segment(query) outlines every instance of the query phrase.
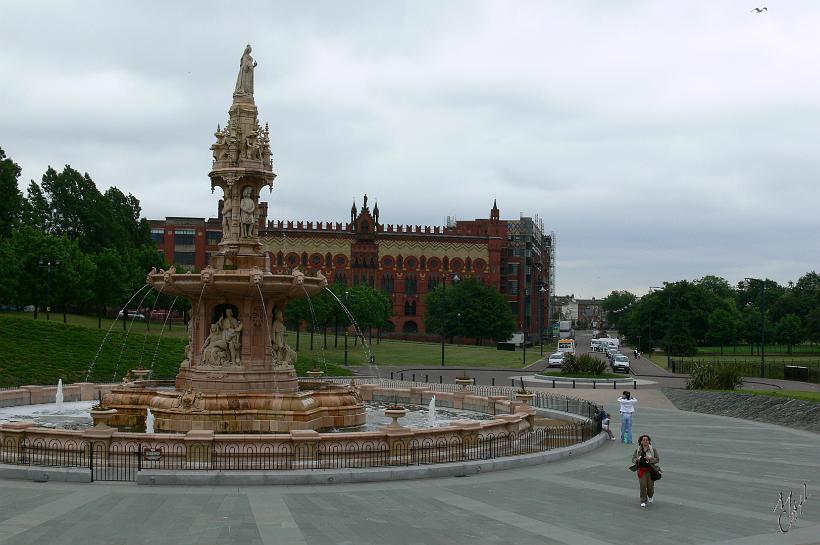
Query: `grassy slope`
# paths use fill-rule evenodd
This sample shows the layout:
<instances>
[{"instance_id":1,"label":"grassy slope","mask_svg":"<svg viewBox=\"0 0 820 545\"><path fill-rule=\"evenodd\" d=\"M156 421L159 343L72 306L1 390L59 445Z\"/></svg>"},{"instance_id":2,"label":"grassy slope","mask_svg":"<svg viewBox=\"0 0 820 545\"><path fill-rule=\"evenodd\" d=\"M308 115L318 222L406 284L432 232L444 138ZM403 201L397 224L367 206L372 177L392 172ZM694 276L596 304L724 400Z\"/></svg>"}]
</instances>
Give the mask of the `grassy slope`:
<instances>
[{"instance_id":1,"label":"grassy slope","mask_svg":"<svg viewBox=\"0 0 820 545\"><path fill-rule=\"evenodd\" d=\"M115 326L105 342L106 330L96 329L96 320L91 328L80 325L66 325L59 321L32 320L30 315L17 314L13 315L0 314L0 387L22 384L55 384L61 377L65 383L84 381L88 369L92 368L90 380L94 382L119 380L126 371L141 365L150 369L153 360L154 377L169 378L176 375L180 363L184 358L186 339L145 334L145 328L134 328L128 335ZM300 357L296 371L302 375L313 363L309 357ZM326 369L327 375L347 375L348 371L329 365Z\"/></svg>"}]
</instances>

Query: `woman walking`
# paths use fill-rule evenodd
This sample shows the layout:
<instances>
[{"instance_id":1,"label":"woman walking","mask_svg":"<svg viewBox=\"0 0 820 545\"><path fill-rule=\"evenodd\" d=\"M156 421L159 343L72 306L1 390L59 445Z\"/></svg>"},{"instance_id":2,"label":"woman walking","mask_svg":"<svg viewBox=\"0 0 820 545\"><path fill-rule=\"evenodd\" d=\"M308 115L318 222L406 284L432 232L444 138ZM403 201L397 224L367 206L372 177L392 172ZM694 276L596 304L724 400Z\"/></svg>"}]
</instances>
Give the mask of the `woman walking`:
<instances>
[{"instance_id":1,"label":"woman walking","mask_svg":"<svg viewBox=\"0 0 820 545\"><path fill-rule=\"evenodd\" d=\"M639 483L640 493L641 507L646 507L647 503L652 503L654 500L654 481L660 478L661 471L658 465L659 461L659 451L651 445L651 438L644 434L639 437L638 446L633 454L630 470L636 471Z\"/></svg>"}]
</instances>

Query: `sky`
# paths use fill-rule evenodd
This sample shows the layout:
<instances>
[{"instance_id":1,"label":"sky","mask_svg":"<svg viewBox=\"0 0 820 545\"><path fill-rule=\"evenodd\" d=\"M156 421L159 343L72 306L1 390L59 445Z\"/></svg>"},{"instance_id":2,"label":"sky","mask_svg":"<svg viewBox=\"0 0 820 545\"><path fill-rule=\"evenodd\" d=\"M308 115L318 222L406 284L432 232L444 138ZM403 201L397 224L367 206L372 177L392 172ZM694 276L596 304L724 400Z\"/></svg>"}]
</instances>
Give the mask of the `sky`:
<instances>
[{"instance_id":1,"label":"sky","mask_svg":"<svg viewBox=\"0 0 820 545\"><path fill-rule=\"evenodd\" d=\"M820 252L820 32L820 1L771 1L763 13L750 12L761 0L615 1L468 1L154 2L57 2L4 0L0 53L0 147L22 167L21 191L52 166L59 170L66 164L91 176L102 191L113 185L137 197L147 218L215 216L219 195L211 193L208 175L216 125L225 123L244 45L250 42L257 63L254 94L262 122L268 121L277 176L273 193L263 192L271 220L348 221L351 202L378 202L382 223L444 226L448 215L463 220L487 217L495 199L504 220L538 216L556 237L556 294L602 298L615 289L641 294L663 283L718 275L734 284L746 277L766 277L784 284L818 268Z\"/></svg>"}]
</instances>

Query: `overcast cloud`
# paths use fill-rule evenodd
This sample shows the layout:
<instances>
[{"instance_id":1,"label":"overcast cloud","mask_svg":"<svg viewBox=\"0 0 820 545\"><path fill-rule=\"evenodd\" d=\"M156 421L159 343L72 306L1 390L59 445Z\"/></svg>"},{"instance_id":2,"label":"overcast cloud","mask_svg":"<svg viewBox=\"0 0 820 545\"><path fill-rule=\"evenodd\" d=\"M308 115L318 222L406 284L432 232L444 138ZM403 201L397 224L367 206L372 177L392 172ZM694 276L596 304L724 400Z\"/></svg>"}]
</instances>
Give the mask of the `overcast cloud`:
<instances>
[{"instance_id":1,"label":"overcast cloud","mask_svg":"<svg viewBox=\"0 0 820 545\"><path fill-rule=\"evenodd\" d=\"M101 190L113 185L138 197L147 218L215 216L218 197L209 192L210 146L217 123L225 123L244 43L254 47L256 100L262 122L269 121L278 176L270 201L269 219L347 221L352 199L377 201L385 223L443 225L448 215L461 219L486 218L495 198L504 219L538 215L557 236L556 292L599 298L618 288L644 294L650 285L717 274L734 283L746 276L772 278L783 284L817 268L820 251L820 153L820 2L775 2L762 14L752 14L753 1L582 1L242 2L43 2L3 1L3 31L0 36L0 145L23 169L21 190L51 165L60 170L65 163L90 174Z\"/></svg>"}]
</instances>

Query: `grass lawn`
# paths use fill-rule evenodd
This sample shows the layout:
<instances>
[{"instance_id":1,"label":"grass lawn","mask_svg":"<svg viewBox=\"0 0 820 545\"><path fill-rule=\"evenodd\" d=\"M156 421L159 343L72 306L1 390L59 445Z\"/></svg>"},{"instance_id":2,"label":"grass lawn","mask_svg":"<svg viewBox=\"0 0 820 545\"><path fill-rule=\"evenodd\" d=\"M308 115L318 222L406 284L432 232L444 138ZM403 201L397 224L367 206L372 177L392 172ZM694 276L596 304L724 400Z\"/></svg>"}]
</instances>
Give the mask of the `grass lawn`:
<instances>
[{"instance_id":1,"label":"grass lawn","mask_svg":"<svg viewBox=\"0 0 820 545\"><path fill-rule=\"evenodd\" d=\"M176 375L185 352L186 339L170 336L146 335L146 328L133 329L126 335L117 326L108 334L106 330L80 325L63 324L62 320L32 320L30 315L0 314L0 350L4 356L0 368L0 387L28 384L55 384L60 378L67 383L84 381L103 382L118 381L129 370L141 366L153 370L155 378L171 378ZM297 373L303 375L315 363L310 357L301 357L297 363ZM350 375L350 371L328 364L324 369L329 376Z\"/></svg>"},{"instance_id":2,"label":"grass lawn","mask_svg":"<svg viewBox=\"0 0 820 545\"><path fill-rule=\"evenodd\" d=\"M83 381L90 368L89 380L106 382L120 379L128 370L141 366L153 369L156 378L174 377L184 356L187 333L182 324L176 324L165 330L160 339L161 324L127 320L125 333L120 324L103 318L103 328L98 328L97 318L92 316L68 315L64 325L61 314L53 314L48 322L42 312L35 321L31 313L0 313L0 347L3 351L5 364L0 369L0 386L23 384L51 384L62 378L64 382ZM383 340L366 348L348 338L348 361L350 365L366 365L371 353L379 366L439 366L441 361L441 344L435 343ZM445 367L485 367L522 368L525 363L522 351L498 351L495 347L445 344ZM324 369L327 375L334 376L350 374L344 367L344 338L340 337L334 349L334 335L328 335L328 349L322 349L322 336L314 335L314 349L310 350L310 335L300 333L297 372L302 375L313 366ZM535 347L526 351L526 364L531 364L541 358L539 349ZM291 330L287 339L292 348L296 348L296 334Z\"/></svg>"},{"instance_id":3,"label":"grass lawn","mask_svg":"<svg viewBox=\"0 0 820 545\"><path fill-rule=\"evenodd\" d=\"M441 345L437 342L419 342L388 340L383 339L380 343L373 339L368 351L363 348L360 342L354 345L353 337L348 337L348 365L367 365L369 353L375 355L378 366L439 366L441 362ZM445 367L485 367L520 368L540 360L540 347L536 346L527 349L525 362L522 351L498 351L495 346L482 346L445 344ZM329 332L327 338L328 349L322 349L322 334L314 334L314 350L310 349L310 333L301 332L299 342L299 367L329 364L344 365L344 338L339 335L338 346L334 348L334 334ZM97 317L68 314L67 324L103 332L108 331L114 321L104 317L102 330L98 329ZM130 336L158 335L163 324L154 322L127 321L126 326ZM32 320L33 313L0 313L0 316L38 323L62 324L62 314L52 314L49 323L45 319L45 314L41 313L36 321ZM163 332L162 338L176 338L185 341L188 335L183 324L173 324ZM296 331L288 331L288 344L296 349ZM121 319L112 330L112 335L122 331ZM551 351L552 347L544 346L545 358Z\"/></svg>"},{"instance_id":4,"label":"grass lawn","mask_svg":"<svg viewBox=\"0 0 820 545\"><path fill-rule=\"evenodd\" d=\"M348 338L348 361L350 365L366 365L368 361L368 350L374 355L377 365L406 367L419 366L439 366L441 362L441 343L383 340L378 344L375 337L367 350L360 343L354 347L353 338ZM445 367L481 367L520 368L524 366L523 354L521 350L513 351L499 351L495 347L466 345L445 344ZM334 335L328 334L328 349L322 349L322 336L314 335L314 350L309 349L309 335L302 333L300 337L299 358L309 357L319 362L324 361L338 365L344 365L344 338L339 336L338 347L334 348ZM526 350L526 365L531 364L541 359L539 348ZM289 344L295 348L295 332L289 332Z\"/></svg>"}]
</instances>

